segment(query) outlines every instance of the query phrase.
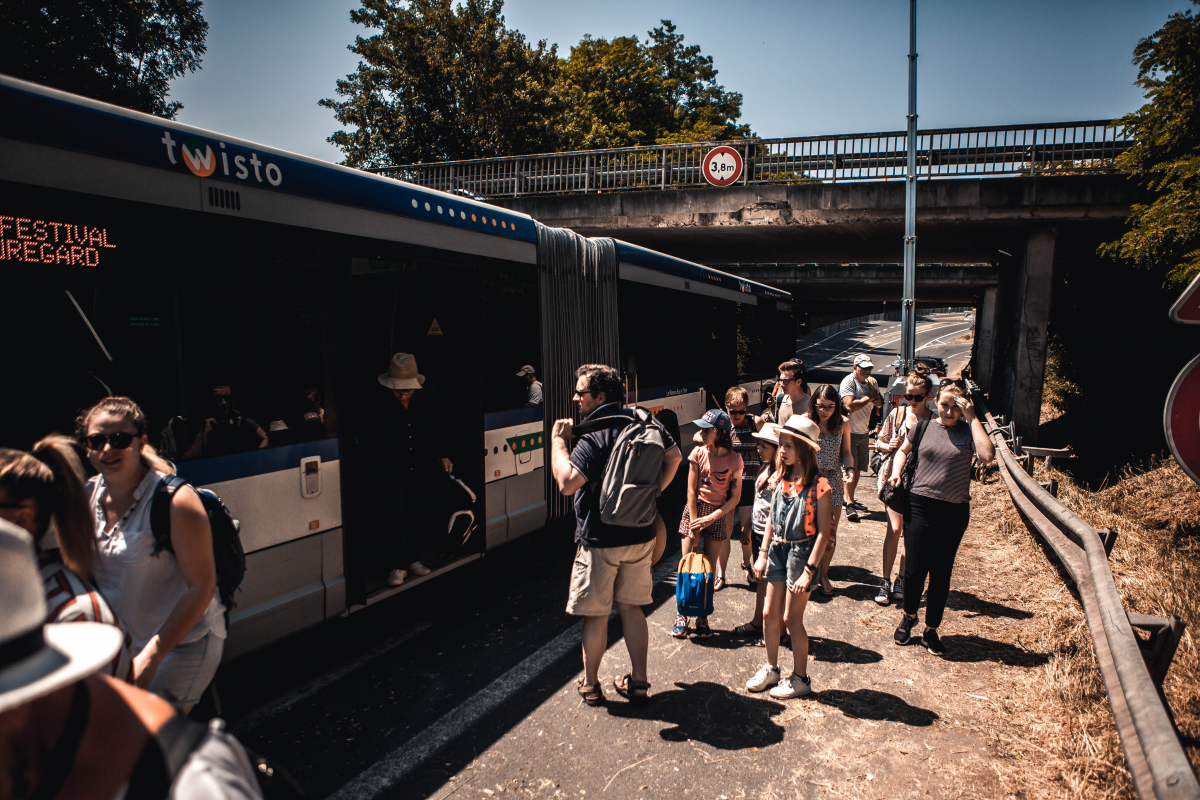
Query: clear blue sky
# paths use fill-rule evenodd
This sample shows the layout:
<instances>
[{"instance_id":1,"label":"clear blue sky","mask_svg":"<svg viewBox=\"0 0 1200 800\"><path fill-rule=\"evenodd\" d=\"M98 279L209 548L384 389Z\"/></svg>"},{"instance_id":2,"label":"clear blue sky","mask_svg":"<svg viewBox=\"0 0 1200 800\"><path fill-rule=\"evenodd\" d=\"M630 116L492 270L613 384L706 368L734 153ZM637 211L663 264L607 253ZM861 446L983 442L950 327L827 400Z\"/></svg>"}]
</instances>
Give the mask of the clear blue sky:
<instances>
[{"instance_id":1,"label":"clear blue sky","mask_svg":"<svg viewBox=\"0 0 1200 800\"><path fill-rule=\"evenodd\" d=\"M706 0L651 2L640 0L507 0L506 23L531 39L557 43L563 56L586 33L601 37L644 34L663 18L672 20L686 39L714 57L723 85L744 95L743 118L759 136L773 137L902 130L907 104L908 1L902 0L791 0L742 5ZM1194 7L1188 0L952 0L918 0L919 127L924 128L1115 118L1144 102L1133 81L1132 51L1138 39L1158 29L1170 13ZM350 22L348 11L359 3L341 0L206 0L203 12L211 27L202 69L173 83L172 98L185 103L179 121L323 159L339 161L341 152L324 140L339 127L331 112L316 106L319 99L335 96L335 81L353 70L358 59L345 48L367 30Z\"/></svg>"}]
</instances>

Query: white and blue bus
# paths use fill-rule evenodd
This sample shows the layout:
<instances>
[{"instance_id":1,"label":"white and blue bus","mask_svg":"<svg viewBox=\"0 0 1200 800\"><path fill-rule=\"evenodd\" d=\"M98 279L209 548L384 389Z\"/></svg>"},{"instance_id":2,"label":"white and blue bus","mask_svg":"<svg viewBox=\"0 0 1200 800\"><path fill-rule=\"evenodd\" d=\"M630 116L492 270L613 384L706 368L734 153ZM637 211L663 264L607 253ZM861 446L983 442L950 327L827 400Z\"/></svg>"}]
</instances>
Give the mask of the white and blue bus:
<instances>
[{"instance_id":1,"label":"white and blue bus","mask_svg":"<svg viewBox=\"0 0 1200 800\"><path fill-rule=\"evenodd\" d=\"M0 446L26 448L49 431L71 432L77 412L109 393L133 397L149 416L152 442L193 483L214 489L239 520L249 567L231 616L226 659L425 582L570 513L569 500L549 491L543 453L550 420L569 415L574 367L583 362L607 362L624 370L631 402L688 421L721 402L730 385L744 385L757 405L763 382L794 348L795 331L789 294L620 241L586 239L495 206L259 145L0 76L0 267L4 274L5 412L0 418ZM379 554L386 537L404 535L405 520L381 515L364 478L373 468L366 445L377 430L378 377L396 351L412 353L439 401L443 430L437 432L458 476L476 494L476 524L467 534L429 543L438 556L431 576L389 588ZM215 440L200 433L219 410L235 409L246 435ZM526 385L516 374L528 363L544 383L546 406L526 407Z\"/></svg>"}]
</instances>

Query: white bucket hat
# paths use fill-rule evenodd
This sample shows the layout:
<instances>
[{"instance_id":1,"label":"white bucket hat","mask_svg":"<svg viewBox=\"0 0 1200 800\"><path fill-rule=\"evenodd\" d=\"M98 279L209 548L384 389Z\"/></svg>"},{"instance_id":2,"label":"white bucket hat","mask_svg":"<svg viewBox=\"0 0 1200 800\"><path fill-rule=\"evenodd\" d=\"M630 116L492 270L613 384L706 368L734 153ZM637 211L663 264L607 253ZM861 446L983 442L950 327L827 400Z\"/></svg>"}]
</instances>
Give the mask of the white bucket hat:
<instances>
[{"instance_id":1,"label":"white bucket hat","mask_svg":"<svg viewBox=\"0 0 1200 800\"><path fill-rule=\"evenodd\" d=\"M43 584L39 574L32 538L25 530L0 519L0 618L0 713L28 703L78 681L98 671L111 661L121 646L123 633L115 626L89 622L44 624L47 613Z\"/></svg>"},{"instance_id":2,"label":"white bucket hat","mask_svg":"<svg viewBox=\"0 0 1200 800\"><path fill-rule=\"evenodd\" d=\"M779 433L782 427L776 423L769 422L764 424L761 431L753 433L752 436L765 441L775 446L779 446Z\"/></svg>"},{"instance_id":3,"label":"white bucket hat","mask_svg":"<svg viewBox=\"0 0 1200 800\"><path fill-rule=\"evenodd\" d=\"M393 356L387 373L382 374L377 378L380 384L394 390L421 389L426 377L418 373L415 357L411 354L405 353L398 353Z\"/></svg>"},{"instance_id":4,"label":"white bucket hat","mask_svg":"<svg viewBox=\"0 0 1200 800\"><path fill-rule=\"evenodd\" d=\"M815 451L820 451L819 439L820 433L819 426L805 414L793 414L779 430L779 434L786 434L803 441Z\"/></svg>"}]
</instances>

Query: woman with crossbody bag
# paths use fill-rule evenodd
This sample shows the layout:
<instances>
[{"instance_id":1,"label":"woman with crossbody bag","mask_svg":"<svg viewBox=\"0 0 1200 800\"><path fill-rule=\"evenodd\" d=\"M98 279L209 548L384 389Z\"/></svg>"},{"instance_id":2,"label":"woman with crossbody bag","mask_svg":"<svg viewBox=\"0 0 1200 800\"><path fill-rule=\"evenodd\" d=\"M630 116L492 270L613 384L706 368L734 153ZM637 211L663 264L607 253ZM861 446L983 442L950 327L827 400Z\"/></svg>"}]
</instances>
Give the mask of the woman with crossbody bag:
<instances>
[{"instance_id":1,"label":"woman with crossbody bag","mask_svg":"<svg viewBox=\"0 0 1200 800\"><path fill-rule=\"evenodd\" d=\"M891 474L892 461L907 432L920 420L930 418L930 383L928 378L919 371L914 371L906 378L905 385L907 405L901 405L894 409L884 422L877 441L877 449L886 454L879 470L879 499L884 502L888 523L883 546L882 565L883 577L875 601L884 607L891 601L904 602L904 574L906 563L901 540L904 523L903 516L904 504L888 503L893 490L887 485ZM891 584L892 570L899 551L900 563L895 585Z\"/></svg>"},{"instance_id":2,"label":"woman with crossbody bag","mask_svg":"<svg viewBox=\"0 0 1200 800\"><path fill-rule=\"evenodd\" d=\"M764 611L764 636L768 660L745 685L750 692L761 692L771 687L770 696L785 699L809 694L813 690L807 673L808 639L802 619L810 593L817 582L820 559L829 541L832 487L817 465L816 454L820 449L818 425L805 414L795 414L779 431L780 446L776 459L776 484L762 547L754 567L760 581L767 581ZM791 675L782 679L778 663L780 623L787 627L791 636L794 666Z\"/></svg>"},{"instance_id":3,"label":"woman with crossbody bag","mask_svg":"<svg viewBox=\"0 0 1200 800\"><path fill-rule=\"evenodd\" d=\"M907 644L916 621L925 577L930 576L923 643L929 653L940 656L946 652L937 630L942 620L949 592L954 560L970 519L970 483L974 456L986 463L994 458L994 447L975 414L974 407L957 384L942 382L937 395L938 416L931 420L922 420L908 433L895 458L889 483L893 488L901 486L901 475L908 490L909 510L904 514L906 556L904 614L894 636L897 645ZM909 466L914 457L916 461L915 469Z\"/></svg>"}]
</instances>

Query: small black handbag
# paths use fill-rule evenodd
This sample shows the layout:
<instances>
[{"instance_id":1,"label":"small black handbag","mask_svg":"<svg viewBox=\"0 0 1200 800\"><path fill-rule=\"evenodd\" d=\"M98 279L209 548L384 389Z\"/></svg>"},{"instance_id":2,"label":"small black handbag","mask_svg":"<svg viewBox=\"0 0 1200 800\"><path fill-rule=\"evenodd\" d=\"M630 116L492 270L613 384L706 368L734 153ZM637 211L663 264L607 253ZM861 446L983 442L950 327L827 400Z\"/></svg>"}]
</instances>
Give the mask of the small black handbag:
<instances>
[{"instance_id":1,"label":"small black handbag","mask_svg":"<svg viewBox=\"0 0 1200 800\"><path fill-rule=\"evenodd\" d=\"M919 421L913 440L912 452L907 457L902 475L898 486L892 486L889 481L884 482L879 494L880 500L889 508L899 513L907 515L909 507L911 489L914 481L918 458L919 446L929 419Z\"/></svg>"}]
</instances>

